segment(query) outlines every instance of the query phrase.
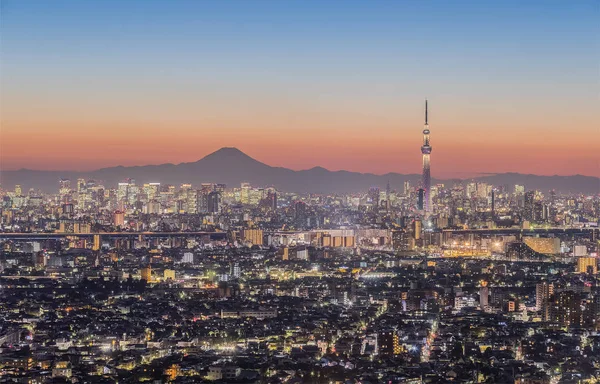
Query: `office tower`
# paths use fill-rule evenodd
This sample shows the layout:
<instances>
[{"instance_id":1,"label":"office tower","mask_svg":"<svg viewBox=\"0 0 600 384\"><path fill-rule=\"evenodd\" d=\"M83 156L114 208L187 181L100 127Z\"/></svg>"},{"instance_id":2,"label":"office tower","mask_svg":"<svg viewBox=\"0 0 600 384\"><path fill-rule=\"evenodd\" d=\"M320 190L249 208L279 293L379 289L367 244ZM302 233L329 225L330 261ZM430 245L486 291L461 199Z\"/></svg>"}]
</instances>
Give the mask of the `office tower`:
<instances>
[{"instance_id":1,"label":"office tower","mask_svg":"<svg viewBox=\"0 0 600 384\"><path fill-rule=\"evenodd\" d=\"M491 194L491 215L493 219L495 216L495 198L496 192L495 194L495 189L492 189Z\"/></svg>"},{"instance_id":2,"label":"office tower","mask_svg":"<svg viewBox=\"0 0 600 384\"><path fill-rule=\"evenodd\" d=\"M548 209L547 205L543 204L542 202L536 201L535 203L534 201L533 216L533 220L537 222L543 222L547 220L548 216Z\"/></svg>"},{"instance_id":3,"label":"office tower","mask_svg":"<svg viewBox=\"0 0 600 384\"><path fill-rule=\"evenodd\" d=\"M388 180L386 188L386 194L385 198L386 204L386 211L390 212L389 211L391 206L390 199L391 193L391 189L389 180Z\"/></svg>"},{"instance_id":4,"label":"office tower","mask_svg":"<svg viewBox=\"0 0 600 384\"><path fill-rule=\"evenodd\" d=\"M69 202L71 193L71 183L69 179L61 179L59 182L59 195L61 202L65 202L63 203Z\"/></svg>"},{"instance_id":5,"label":"office tower","mask_svg":"<svg viewBox=\"0 0 600 384\"><path fill-rule=\"evenodd\" d=\"M78 179L77 180L77 192L80 194L84 192L86 188L86 183L85 179L81 178L80 178Z\"/></svg>"},{"instance_id":6,"label":"office tower","mask_svg":"<svg viewBox=\"0 0 600 384\"><path fill-rule=\"evenodd\" d=\"M216 213L220 212L221 208L221 193L215 191L211 191L207 196L207 212L212 213Z\"/></svg>"},{"instance_id":7,"label":"office tower","mask_svg":"<svg viewBox=\"0 0 600 384\"><path fill-rule=\"evenodd\" d=\"M410 183L409 181L405 181L404 184L404 191L403 191L405 196L409 196L411 191L410 188Z\"/></svg>"},{"instance_id":8,"label":"office tower","mask_svg":"<svg viewBox=\"0 0 600 384\"><path fill-rule=\"evenodd\" d=\"M489 185L486 183L477 183L476 186L476 193L478 198L483 199L487 198L488 194Z\"/></svg>"},{"instance_id":9,"label":"office tower","mask_svg":"<svg viewBox=\"0 0 600 384\"><path fill-rule=\"evenodd\" d=\"M376 187L372 187L369 189L368 196L368 201L375 207L379 205L380 193L380 189Z\"/></svg>"},{"instance_id":10,"label":"office tower","mask_svg":"<svg viewBox=\"0 0 600 384\"><path fill-rule=\"evenodd\" d=\"M306 218L307 212L307 204L301 201L297 201L294 206L295 210L295 219L298 220L303 220Z\"/></svg>"},{"instance_id":11,"label":"office tower","mask_svg":"<svg viewBox=\"0 0 600 384\"><path fill-rule=\"evenodd\" d=\"M423 160L422 181L422 187L424 190L424 210L427 212L431 212L432 208L431 193L430 166L430 156L432 149L430 145L428 119L428 107L426 99L425 108L425 128L423 131L423 144L421 148Z\"/></svg>"},{"instance_id":12,"label":"office tower","mask_svg":"<svg viewBox=\"0 0 600 384\"><path fill-rule=\"evenodd\" d=\"M244 182L241 185L240 198L240 202L243 204L250 204L250 200L251 196L250 197L251 191L251 187L250 183Z\"/></svg>"},{"instance_id":13,"label":"office tower","mask_svg":"<svg viewBox=\"0 0 600 384\"><path fill-rule=\"evenodd\" d=\"M524 186L522 185L514 185L514 194L516 195L520 195L524 194L525 190Z\"/></svg>"},{"instance_id":14,"label":"office tower","mask_svg":"<svg viewBox=\"0 0 600 384\"><path fill-rule=\"evenodd\" d=\"M197 206L197 211L200 213L214 212L209 210L209 195L215 191L215 184L211 183L202 183L199 192L198 190L197 201L198 201Z\"/></svg>"},{"instance_id":15,"label":"office tower","mask_svg":"<svg viewBox=\"0 0 600 384\"><path fill-rule=\"evenodd\" d=\"M475 196L477 192L477 183L473 182L471 182L467 184L464 190L465 194L466 197L470 199L471 198L475 197Z\"/></svg>"},{"instance_id":16,"label":"office tower","mask_svg":"<svg viewBox=\"0 0 600 384\"><path fill-rule=\"evenodd\" d=\"M191 184L182 184L180 188L179 197L182 202L183 200L183 209L186 213L190 213L192 214L197 213L197 201L198 199L197 194L197 190L192 188Z\"/></svg>"},{"instance_id":17,"label":"office tower","mask_svg":"<svg viewBox=\"0 0 600 384\"><path fill-rule=\"evenodd\" d=\"M62 211L64 215L69 216L73 215L74 213L74 209L73 204L68 203L66 204L62 204Z\"/></svg>"},{"instance_id":18,"label":"office tower","mask_svg":"<svg viewBox=\"0 0 600 384\"><path fill-rule=\"evenodd\" d=\"M226 188L226 184L219 183L214 185L214 190L222 194L225 193Z\"/></svg>"},{"instance_id":19,"label":"office tower","mask_svg":"<svg viewBox=\"0 0 600 384\"><path fill-rule=\"evenodd\" d=\"M158 193L159 193L160 187L160 183L148 183L143 185L143 192L145 193L147 201L149 201L154 200Z\"/></svg>"},{"instance_id":20,"label":"office tower","mask_svg":"<svg viewBox=\"0 0 600 384\"><path fill-rule=\"evenodd\" d=\"M533 221L535 217L534 210L535 212L535 202L534 197L535 195L535 191L527 191L524 196L524 212L523 216L526 220Z\"/></svg>"},{"instance_id":21,"label":"office tower","mask_svg":"<svg viewBox=\"0 0 600 384\"><path fill-rule=\"evenodd\" d=\"M419 188L418 192L417 207L418 210L423 210L424 208L424 200L425 192L423 188Z\"/></svg>"},{"instance_id":22,"label":"office tower","mask_svg":"<svg viewBox=\"0 0 600 384\"><path fill-rule=\"evenodd\" d=\"M556 191L553 189L549 192L550 196L550 205L553 206L556 202Z\"/></svg>"},{"instance_id":23,"label":"office tower","mask_svg":"<svg viewBox=\"0 0 600 384\"><path fill-rule=\"evenodd\" d=\"M59 184L59 190L62 194L63 191L68 192L70 192L71 188L71 184L70 179L60 179Z\"/></svg>"},{"instance_id":24,"label":"office tower","mask_svg":"<svg viewBox=\"0 0 600 384\"><path fill-rule=\"evenodd\" d=\"M126 203L132 206L134 206L138 200L140 193L140 187L137 186L134 179L128 179L127 194L127 199Z\"/></svg>"},{"instance_id":25,"label":"office tower","mask_svg":"<svg viewBox=\"0 0 600 384\"><path fill-rule=\"evenodd\" d=\"M161 212L161 208L160 203L154 200L147 202L143 207L143 212L147 214L158 214Z\"/></svg>"},{"instance_id":26,"label":"office tower","mask_svg":"<svg viewBox=\"0 0 600 384\"><path fill-rule=\"evenodd\" d=\"M250 191L249 200L249 204L255 206L259 205L260 201L264 198L264 188L252 188Z\"/></svg>"},{"instance_id":27,"label":"office tower","mask_svg":"<svg viewBox=\"0 0 600 384\"><path fill-rule=\"evenodd\" d=\"M120 203L125 203L127 202L128 194L128 189L129 183L125 182L121 182L123 183L118 183L117 190L117 201Z\"/></svg>"},{"instance_id":28,"label":"office tower","mask_svg":"<svg viewBox=\"0 0 600 384\"><path fill-rule=\"evenodd\" d=\"M15 196L22 196L22 190L21 185L15 185Z\"/></svg>"},{"instance_id":29,"label":"office tower","mask_svg":"<svg viewBox=\"0 0 600 384\"><path fill-rule=\"evenodd\" d=\"M438 186L431 186L431 195L430 193L431 199L432 201L436 199L440 190Z\"/></svg>"},{"instance_id":30,"label":"office tower","mask_svg":"<svg viewBox=\"0 0 600 384\"><path fill-rule=\"evenodd\" d=\"M276 210L278 206L278 198L277 193L274 189L273 191L269 192L269 199L270 207L272 210Z\"/></svg>"}]
</instances>

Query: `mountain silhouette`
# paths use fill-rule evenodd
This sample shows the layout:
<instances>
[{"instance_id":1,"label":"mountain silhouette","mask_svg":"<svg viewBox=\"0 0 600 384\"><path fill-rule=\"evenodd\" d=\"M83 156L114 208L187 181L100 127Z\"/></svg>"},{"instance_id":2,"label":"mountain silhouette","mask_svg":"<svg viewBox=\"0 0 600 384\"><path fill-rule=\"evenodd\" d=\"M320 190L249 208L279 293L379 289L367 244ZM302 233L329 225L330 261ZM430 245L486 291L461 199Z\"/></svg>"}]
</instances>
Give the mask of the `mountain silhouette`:
<instances>
[{"instance_id":1,"label":"mountain silhouette","mask_svg":"<svg viewBox=\"0 0 600 384\"><path fill-rule=\"evenodd\" d=\"M393 189L402 190L404 181L410 181L412 186L417 186L420 179L420 174L406 174L390 173L382 175L344 171L330 171L321 167L297 171L281 167L273 167L254 159L236 148L224 147L195 162L125 167L121 166L100 169L87 172L59 171L45 171L22 169L14 171L0 171L0 184L2 188L12 190L17 183L25 190L32 188L51 193L58 191L58 181L62 178L69 178L73 181L78 178L93 179L109 188L115 188L117 183L129 178L135 179L136 183L158 182L177 186L183 183L190 183L196 186L204 182L224 183L229 187L238 187L241 182L248 182L255 186L273 186L282 191L304 193L352 193L364 191L371 187L385 189L388 182ZM553 189L563 193L573 193L596 194L600 193L600 178L580 175L566 176L544 176L513 173L503 173L480 176L469 180L484 182L495 185L508 185L511 189L514 184L524 185L526 189L546 191ZM462 182L457 179L444 180L432 179L433 184L441 183L451 185Z\"/></svg>"}]
</instances>

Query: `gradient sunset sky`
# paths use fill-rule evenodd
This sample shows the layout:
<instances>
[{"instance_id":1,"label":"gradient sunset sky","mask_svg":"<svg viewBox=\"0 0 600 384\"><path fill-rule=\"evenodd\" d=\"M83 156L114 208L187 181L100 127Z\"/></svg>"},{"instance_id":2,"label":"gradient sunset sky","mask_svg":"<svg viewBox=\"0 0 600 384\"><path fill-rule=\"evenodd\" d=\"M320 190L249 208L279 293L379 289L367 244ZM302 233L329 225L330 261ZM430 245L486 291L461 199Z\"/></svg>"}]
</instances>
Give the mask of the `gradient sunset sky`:
<instances>
[{"instance_id":1,"label":"gradient sunset sky","mask_svg":"<svg viewBox=\"0 0 600 384\"><path fill-rule=\"evenodd\" d=\"M556 1L197 1L41 1L1 0L0 5L0 68L1 84L0 169L40 169L85 170L117 165L138 165L194 161L224 146L236 147L264 163L301 170L315 166L365 172L420 173L420 150L425 98L429 98L433 177L468 177L487 172L600 175L600 0Z\"/></svg>"}]
</instances>

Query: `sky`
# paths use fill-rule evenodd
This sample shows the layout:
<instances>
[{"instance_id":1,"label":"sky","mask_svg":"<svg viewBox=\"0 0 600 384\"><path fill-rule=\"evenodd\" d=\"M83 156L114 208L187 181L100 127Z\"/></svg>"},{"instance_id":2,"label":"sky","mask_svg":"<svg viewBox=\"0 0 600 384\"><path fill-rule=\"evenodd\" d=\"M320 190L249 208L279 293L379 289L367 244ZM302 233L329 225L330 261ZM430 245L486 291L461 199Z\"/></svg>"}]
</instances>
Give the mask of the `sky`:
<instances>
[{"instance_id":1,"label":"sky","mask_svg":"<svg viewBox=\"0 0 600 384\"><path fill-rule=\"evenodd\" d=\"M0 169L88 170L117 165L139 165L195 161L222 147L235 147L270 165L301 169L322 166L329 169L379 173L420 173L424 102L428 98L432 148L431 173L436 178L471 177L481 173L514 172L553 175L600 175L600 0L557 1L315 1L311 0L153 1L64 1L0 0Z\"/></svg>"}]
</instances>

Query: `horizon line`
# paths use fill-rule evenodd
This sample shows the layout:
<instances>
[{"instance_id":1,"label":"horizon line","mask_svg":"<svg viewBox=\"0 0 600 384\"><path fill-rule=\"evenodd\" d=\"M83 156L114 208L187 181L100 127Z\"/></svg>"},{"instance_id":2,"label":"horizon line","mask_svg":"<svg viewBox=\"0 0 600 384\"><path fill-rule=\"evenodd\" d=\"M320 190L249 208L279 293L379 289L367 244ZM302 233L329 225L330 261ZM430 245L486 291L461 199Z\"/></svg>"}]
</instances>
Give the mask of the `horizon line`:
<instances>
[{"instance_id":1,"label":"horizon line","mask_svg":"<svg viewBox=\"0 0 600 384\"><path fill-rule=\"evenodd\" d=\"M301 169L296 169L283 166L273 166L258 160L236 147L224 146L203 156L197 160L189 162L148 164L138 165L119 165L102 167L88 170L60 169L32 169L28 168L8 169L2 169L0 165L0 172L17 172L21 171L44 172L87 173L91 173L107 169L122 168L135 168L159 166L169 165L174 166L185 164L192 164L201 161L207 157L223 150L235 150L255 161L266 165L272 168L282 168L297 172L308 171L318 168L324 169L329 172L342 172L357 173L365 175L385 176L394 174L405 176L420 176L420 173L411 173L389 172L384 173L364 172L354 171L346 169L331 169L317 165L309 168ZM467 179L506 174L515 174L527 176L562 177L569 177L578 176L595 178L600 179L600 176L586 175L578 173L574 174L544 174L522 173L514 171L492 172L475 172L459 171L453 173L462 174L471 174L475 176L463 177L432 177L439 180L469 180Z\"/></svg>"}]
</instances>

